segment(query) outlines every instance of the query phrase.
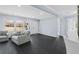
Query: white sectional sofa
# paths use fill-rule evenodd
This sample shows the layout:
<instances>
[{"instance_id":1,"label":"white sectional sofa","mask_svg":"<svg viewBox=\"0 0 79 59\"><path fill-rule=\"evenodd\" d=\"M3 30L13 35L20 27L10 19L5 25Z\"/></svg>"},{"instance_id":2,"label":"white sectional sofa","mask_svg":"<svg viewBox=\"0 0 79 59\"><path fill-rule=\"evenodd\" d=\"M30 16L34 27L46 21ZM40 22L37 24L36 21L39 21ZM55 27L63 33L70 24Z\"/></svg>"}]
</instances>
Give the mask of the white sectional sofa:
<instances>
[{"instance_id":1,"label":"white sectional sofa","mask_svg":"<svg viewBox=\"0 0 79 59\"><path fill-rule=\"evenodd\" d=\"M15 32L17 33L12 36L12 40L15 44L20 45L29 41L30 41L30 31L24 31L20 32Z\"/></svg>"},{"instance_id":2,"label":"white sectional sofa","mask_svg":"<svg viewBox=\"0 0 79 59\"><path fill-rule=\"evenodd\" d=\"M7 31L0 31L0 42L8 41Z\"/></svg>"}]
</instances>

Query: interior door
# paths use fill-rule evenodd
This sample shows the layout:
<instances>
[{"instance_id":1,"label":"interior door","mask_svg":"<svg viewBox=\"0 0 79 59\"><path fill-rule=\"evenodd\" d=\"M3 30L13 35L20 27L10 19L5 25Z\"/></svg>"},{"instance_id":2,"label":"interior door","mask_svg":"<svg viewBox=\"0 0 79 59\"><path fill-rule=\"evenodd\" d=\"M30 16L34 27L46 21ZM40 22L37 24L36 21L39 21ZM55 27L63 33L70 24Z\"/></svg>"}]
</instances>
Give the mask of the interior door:
<instances>
[{"instance_id":1,"label":"interior door","mask_svg":"<svg viewBox=\"0 0 79 59\"><path fill-rule=\"evenodd\" d=\"M67 33L68 35L68 39L73 40L77 40L78 39L77 28L76 24L77 22L77 17L74 16L72 17L66 20L68 20L68 29Z\"/></svg>"},{"instance_id":2,"label":"interior door","mask_svg":"<svg viewBox=\"0 0 79 59\"><path fill-rule=\"evenodd\" d=\"M38 21L34 20L31 20L30 24L30 28L31 34L38 33Z\"/></svg>"}]
</instances>

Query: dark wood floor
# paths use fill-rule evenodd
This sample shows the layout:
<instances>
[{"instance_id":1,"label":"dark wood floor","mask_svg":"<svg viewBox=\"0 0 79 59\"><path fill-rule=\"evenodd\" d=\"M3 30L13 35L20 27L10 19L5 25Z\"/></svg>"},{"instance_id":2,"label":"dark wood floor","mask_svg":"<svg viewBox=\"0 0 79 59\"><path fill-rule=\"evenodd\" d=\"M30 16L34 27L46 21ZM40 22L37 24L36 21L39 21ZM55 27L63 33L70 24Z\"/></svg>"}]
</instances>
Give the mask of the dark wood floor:
<instances>
[{"instance_id":1,"label":"dark wood floor","mask_svg":"<svg viewBox=\"0 0 79 59\"><path fill-rule=\"evenodd\" d=\"M0 43L0 54L66 54L66 49L64 41L62 38L58 39L56 37L52 37L41 34L32 34L31 37L31 41L27 43L23 44L19 46L18 46L15 44L10 40L7 42Z\"/></svg>"}]
</instances>

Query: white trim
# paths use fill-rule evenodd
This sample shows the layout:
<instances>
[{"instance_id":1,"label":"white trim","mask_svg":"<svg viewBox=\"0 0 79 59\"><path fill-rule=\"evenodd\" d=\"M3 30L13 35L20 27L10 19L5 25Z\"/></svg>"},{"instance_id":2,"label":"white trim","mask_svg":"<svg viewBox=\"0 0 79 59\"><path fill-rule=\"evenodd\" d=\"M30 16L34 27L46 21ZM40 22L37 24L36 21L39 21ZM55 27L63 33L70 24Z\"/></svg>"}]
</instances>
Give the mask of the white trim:
<instances>
[{"instance_id":1,"label":"white trim","mask_svg":"<svg viewBox=\"0 0 79 59\"><path fill-rule=\"evenodd\" d=\"M57 33L59 37L60 34L60 29L61 31L60 25L61 27L60 22L60 20L62 19L58 18L57 22L58 20L58 25L57 23L58 27L58 32Z\"/></svg>"}]
</instances>

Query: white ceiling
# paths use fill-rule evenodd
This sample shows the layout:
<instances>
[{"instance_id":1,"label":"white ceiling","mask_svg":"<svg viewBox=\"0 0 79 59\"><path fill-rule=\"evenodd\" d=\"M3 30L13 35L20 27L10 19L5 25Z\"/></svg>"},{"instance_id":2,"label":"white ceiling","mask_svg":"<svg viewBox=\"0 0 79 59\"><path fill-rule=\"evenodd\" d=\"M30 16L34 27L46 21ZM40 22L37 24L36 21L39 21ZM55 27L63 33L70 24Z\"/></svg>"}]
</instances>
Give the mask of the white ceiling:
<instances>
[{"instance_id":1,"label":"white ceiling","mask_svg":"<svg viewBox=\"0 0 79 59\"><path fill-rule=\"evenodd\" d=\"M69 16L73 14L76 14L77 12L77 6L75 5L48 5L47 7L55 11L58 15L65 16Z\"/></svg>"},{"instance_id":2,"label":"white ceiling","mask_svg":"<svg viewBox=\"0 0 79 59\"><path fill-rule=\"evenodd\" d=\"M23 6L23 5L20 7L19 7L16 5L0 5L0 13L11 15L19 16L24 17L28 17L32 18L41 19L50 17L54 16L54 15L47 12L38 8L32 7L34 6L27 5ZM72 5L45 5L44 7L47 7L51 13L53 12L61 16L66 16L73 15L71 14L77 13L77 7ZM42 6L42 5L41 4L41 6ZM43 8L43 9L44 9L45 8ZM46 10L47 10L47 9L46 8Z\"/></svg>"},{"instance_id":3,"label":"white ceiling","mask_svg":"<svg viewBox=\"0 0 79 59\"><path fill-rule=\"evenodd\" d=\"M17 5L11 6L13 5L6 6L5 4L4 6L0 6L0 13L12 15L18 16L27 17L39 19L43 19L42 18L53 16L52 15L41 10L28 5L24 6L23 5L20 7L18 7Z\"/></svg>"}]
</instances>

